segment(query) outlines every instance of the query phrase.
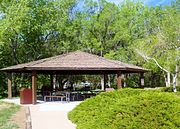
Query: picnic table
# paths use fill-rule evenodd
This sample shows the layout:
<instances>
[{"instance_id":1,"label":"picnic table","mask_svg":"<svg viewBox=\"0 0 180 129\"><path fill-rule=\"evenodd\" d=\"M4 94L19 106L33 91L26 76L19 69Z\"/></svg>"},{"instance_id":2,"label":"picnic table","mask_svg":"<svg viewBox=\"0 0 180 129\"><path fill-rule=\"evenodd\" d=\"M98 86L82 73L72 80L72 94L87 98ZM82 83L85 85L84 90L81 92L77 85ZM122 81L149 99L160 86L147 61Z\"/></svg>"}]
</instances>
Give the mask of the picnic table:
<instances>
[{"instance_id":1,"label":"picnic table","mask_svg":"<svg viewBox=\"0 0 180 129\"><path fill-rule=\"evenodd\" d=\"M48 95L45 95L44 97L44 101L47 101L47 98L49 98L49 100L54 100L55 97L57 99L60 98L62 102L64 98L65 100L65 101L69 102L70 100L70 93L68 92L62 92L64 91L59 92L61 91L55 92L54 91L52 92Z\"/></svg>"},{"instance_id":2,"label":"picnic table","mask_svg":"<svg viewBox=\"0 0 180 129\"><path fill-rule=\"evenodd\" d=\"M101 92L105 92L103 90L97 89L96 90L86 91L51 91L51 92L49 91L47 95L44 95L44 101L51 100L49 101L54 101L54 99L58 100L60 97L61 102L62 101L64 100L69 102L71 99L72 101L79 100L83 100L87 98L91 98L91 97L95 96Z\"/></svg>"}]
</instances>

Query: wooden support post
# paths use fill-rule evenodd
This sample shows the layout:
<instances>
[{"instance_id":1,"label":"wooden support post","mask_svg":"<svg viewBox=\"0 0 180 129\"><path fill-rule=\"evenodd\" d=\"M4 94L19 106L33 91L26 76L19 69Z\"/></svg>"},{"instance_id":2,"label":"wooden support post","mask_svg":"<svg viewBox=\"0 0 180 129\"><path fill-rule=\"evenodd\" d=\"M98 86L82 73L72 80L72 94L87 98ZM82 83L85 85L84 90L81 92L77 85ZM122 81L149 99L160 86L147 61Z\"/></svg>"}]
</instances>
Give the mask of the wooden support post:
<instances>
[{"instance_id":1,"label":"wooden support post","mask_svg":"<svg viewBox=\"0 0 180 129\"><path fill-rule=\"evenodd\" d=\"M140 73L140 87L143 88L145 84L144 83L144 73Z\"/></svg>"},{"instance_id":2,"label":"wooden support post","mask_svg":"<svg viewBox=\"0 0 180 129\"><path fill-rule=\"evenodd\" d=\"M118 71L117 74L117 89L121 89L122 87L122 82L121 75L121 71Z\"/></svg>"},{"instance_id":3,"label":"wooden support post","mask_svg":"<svg viewBox=\"0 0 180 129\"><path fill-rule=\"evenodd\" d=\"M37 86L36 82L37 80L37 76L36 71L32 71L32 104L36 104L37 100Z\"/></svg>"},{"instance_id":4,"label":"wooden support post","mask_svg":"<svg viewBox=\"0 0 180 129\"><path fill-rule=\"evenodd\" d=\"M11 99L12 97L12 73L8 73L8 99Z\"/></svg>"}]
</instances>

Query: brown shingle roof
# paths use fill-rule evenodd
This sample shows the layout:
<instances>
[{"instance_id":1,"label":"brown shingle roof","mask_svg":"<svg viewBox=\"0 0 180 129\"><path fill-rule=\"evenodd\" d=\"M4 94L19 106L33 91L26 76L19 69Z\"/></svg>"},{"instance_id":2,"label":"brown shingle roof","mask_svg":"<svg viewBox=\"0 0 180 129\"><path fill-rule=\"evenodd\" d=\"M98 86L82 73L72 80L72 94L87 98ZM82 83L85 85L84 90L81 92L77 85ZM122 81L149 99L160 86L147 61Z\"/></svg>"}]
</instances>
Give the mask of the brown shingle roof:
<instances>
[{"instance_id":1,"label":"brown shingle roof","mask_svg":"<svg viewBox=\"0 0 180 129\"><path fill-rule=\"evenodd\" d=\"M143 68L133 65L124 63L119 61L107 59L102 57L84 52L78 51L74 51L76 52L71 52L69 53L56 56L39 60L27 63L17 65L8 67L1 70L7 71L20 70L18 71L35 70L119 70L130 71L143 72L147 71Z\"/></svg>"}]
</instances>

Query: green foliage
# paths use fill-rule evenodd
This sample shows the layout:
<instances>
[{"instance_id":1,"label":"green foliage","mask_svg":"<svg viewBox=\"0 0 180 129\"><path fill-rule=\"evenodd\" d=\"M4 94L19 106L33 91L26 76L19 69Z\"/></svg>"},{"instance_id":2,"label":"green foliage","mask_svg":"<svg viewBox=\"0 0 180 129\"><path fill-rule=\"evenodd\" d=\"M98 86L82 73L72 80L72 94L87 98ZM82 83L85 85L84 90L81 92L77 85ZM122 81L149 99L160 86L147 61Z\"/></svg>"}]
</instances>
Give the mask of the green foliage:
<instances>
[{"instance_id":1,"label":"green foliage","mask_svg":"<svg viewBox=\"0 0 180 129\"><path fill-rule=\"evenodd\" d=\"M134 49L139 49L136 51L140 51L145 55L152 58L156 59L161 66L171 72L174 73L175 69L175 65L180 63L179 56L180 55L179 50L180 45L179 47L180 42L179 37L179 28L180 20L179 22L180 15L178 7L178 1L174 6L166 7L156 7L148 8L143 12L144 18L143 16L144 26L144 30L143 37L135 41L136 43ZM154 71L158 71L159 68L157 66L153 61L150 61L146 62L144 66L145 66L154 70Z\"/></svg>"},{"instance_id":2,"label":"green foliage","mask_svg":"<svg viewBox=\"0 0 180 129\"><path fill-rule=\"evenodd\" d=\"M77 125L77 129L130 129L135 128L142 129L147 128L145 129L159 128L157 129L171 128L176 129L180 128L180 121L179 117L180 113L180 97L172 93L168 93L152 90L147 90L124 89L120 90L107 93L102 93L97 96L87 100L81 103L72 111L68 115L70 119Z\"/></svg>"},{"instance_id":3,"label":"green foliage","mask_svg":"<svg viewBox=\"0 0 180 129\"><path fill-rule=\"evenodd\" d=\"M18 128L16 124L11 122L10 121L11 116L15 113L20 109L20 106L13 104L11 104L0 101L0 108L3 108L1 109L0 110L0 117L1 115L0 120L0 129L10 129L14 128L12 129Z\"/></svg>"}]
</instances>

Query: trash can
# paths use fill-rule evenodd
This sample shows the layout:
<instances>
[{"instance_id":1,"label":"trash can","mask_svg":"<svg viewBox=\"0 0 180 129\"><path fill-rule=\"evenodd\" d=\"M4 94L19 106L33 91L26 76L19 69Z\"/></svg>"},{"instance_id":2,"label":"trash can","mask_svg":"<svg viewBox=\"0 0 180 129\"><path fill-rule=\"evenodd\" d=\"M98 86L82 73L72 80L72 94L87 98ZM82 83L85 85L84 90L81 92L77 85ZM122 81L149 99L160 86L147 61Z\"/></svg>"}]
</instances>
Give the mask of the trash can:
<instances>
[{"instance_id":1,"label":"trash can","mask_svg":"<svg viewBox=\"0 0 180 129\"><path fill-rule=\"evenodd\" d=\"M20 104L32 104L32 89L22 88L20 91Z\"/></svg>"}]
</instances>

